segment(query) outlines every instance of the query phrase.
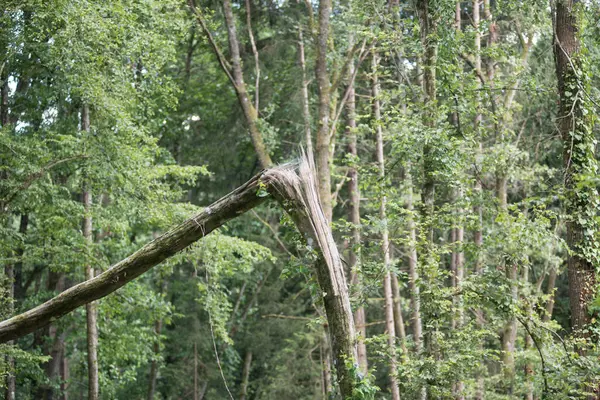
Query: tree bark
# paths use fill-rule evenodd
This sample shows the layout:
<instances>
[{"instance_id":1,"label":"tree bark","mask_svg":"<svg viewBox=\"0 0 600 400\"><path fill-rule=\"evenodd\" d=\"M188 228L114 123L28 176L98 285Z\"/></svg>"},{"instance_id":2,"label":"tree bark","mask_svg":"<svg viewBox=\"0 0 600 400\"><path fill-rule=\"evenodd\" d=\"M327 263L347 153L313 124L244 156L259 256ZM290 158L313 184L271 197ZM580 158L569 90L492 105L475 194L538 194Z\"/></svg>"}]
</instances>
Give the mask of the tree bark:
<instances>
[{"instance_id":1,"label":"tree bark","mask_svg":"<svg viewBox=\"0 0 600 400\"><path fill-rule=\"evenodd\" d=\"M555 300L555 288L556 284L557 272L556 267L551 267L549 274L547 286L547 293L549 297L545 307L545 312L543 316L543 321L546 322L550 321L552 318Z\"/></svg>"},{"instance_id":2,"label":"tree bark","mask_svg":"<svg viewBox=\"0 0 600 400\"><path fill-rule=\"evenodd\" d=\"M156 336L153 347L154 353L154 358L150 366L150 375L148 385L148 400L154 400L154 394L156 391L156 379L158 376L159 361L158 358L160 354L160 336L162 332L163 320L158 318L154 324L154 332ZM161 293L165 293L167 286L167 280L163 279L161 286Z\"/></svg>"},{"instance_id":3,"label":"tree bark","mask_svg":"<svg viewBox=\"0 0 600 400\"><path fill-rule=\"evenodd\" d=\"M596 286L596 274L593 256L598 261L598 255L586 255L598 250L598 245L594 237L597 233L598 228L593 222L598 202L598 195L594 186L587 184L577 188L580 177L597 173L594 139L590 118L586 114L591 115L586 108L587 99L584 92L589 84L589 72L584 61L583 45L580 39L582 26L583 4L576 0L558 0L556 4L555 21L554 51L559 98L558 128L564 143L564 181L566 202L565 206L568 219L566 223L567 231L566 240L570 250L567 261L569 299L571 314L571 326L576 335L587 336L582 330L590 321L588 306L595 296Z\"/></svg>"},{"instance_id":4,"label":"tree bark","mask_svg":"<svg viewBox=\"0 0 600 400\"><path fill-rule=\"evenodd\" d=\"M402 311L402 301L399 284L397 276L393 274L391 278L394 306L394 321L396 334L399 340L402 352L403 359L405 360L408 355L408 351L406 345L406 333L405 329L403 316Z\"/></svg>"},{"instance_id":5,"label":"tree bark","mask_svg":"<svg viewBox=\"0 0 600 400\"><path fill-rule=\"evenodd\" d=\"M482 270L483 225L482 186L480 173L482 164L483 152L482 135L481 130L482 114L480 109L481 97L478 91L476 99L478 104L474 124L477 143L475 159L474 183L473 187L475 204L473 209L477 222L476 228L473 233L473 240L475 247L476 254L475 265L475 273L480 274ZM475 71L478 76L482 76L481 50L480 19L480 10L481 0L473 0L472 5L473 10L472 15L473 25L475 34L474 39L474 61ZM485 388L483 377L483 372L480 367L477 372L475 395L475 400L484 400ZM480 309L476 309L476 324L481 330L483 327L483 311ZM477 87L483 90L483 82L477 78ZM479 349L483 350L481 344Z\"/></svg>"},{"instance_id":6,"label":"tree bark","mask_svg":"<svg viewBox=\"0 0 600 400\"><path fill-rule=\"evenodd\" d=\"M346 105L347 119L347 129L346 134L348 138L348 151L352 158L352 163L349 168L349 179L348 186L350 201L349 220L352 225L352 234L350 242L349 265L351 272L351 281L353 285L360 287L361 281L361 276L359 271L361 238L360 229L360 201L359 174L357 169L353 164L358 161L356 122L356 99L353 79L349 81L349 93ZM357 328L358 341L357 342L357 354L359 366L362 372L366 374L368 370L368 363L366 346L364 340L366 337L366 317L364 308L362 305L356 309L354 316L354 321ZM349 76L354 75L354 62L349 67Z\"/></svg>"},{"instance_id":7,"label":"tree bark","mask_svg":"<svg viewBox=\"0 0 600 400\"><path fill-rule=\"evenodd\" d=\"M198 361L197 346L197 342L194 342L194 358L193 369L194 367L193 376L193 398L194 400L198 400L199 399L198 386Z\"/></svg>"},{"instance_id":8,"label":"tree bark","mask_svg":"<svg viewBox=\"0 0 600 400\"><path fill-rule=\"evenodd\" d=\"M383 136L379 95L380 88L377 73L379 63L377 54L373 52L372 61L372 88L374 120L376 132L376 140L377 158L381 187L379 212L379 216L383 226L381 237L381 242L383 259L384 275L385 316L390 367L389 377L390 389L392 396L392 400L399 400L400 396L397 378L397 362L395 341L396 337L394 319L394 298L392 290L392 274L390 270L390 245L386 211L387 204L387 199L385 193L385 164Z\"/></svg>"},{"instance_id":9,"label":"tree bark","mask_svg":"<svg viewBox=\"0 0 600 400\"><path fill-rule=\"evenodd\" d=\"M245 359L242 374L242 379L240 393L239 400L247 400L248 390L249 378L251 370L252 356L252 351L246 351Z\"/></svg>"},{"instance_id":10,"label":"tree bark","mask_svg":"<svg viewBox=\"0 0 600 400\"><path fill-rule=\"evenodd\" d=\"M318 25L318 31L316 49L316 61L315 70L318 87L319 96L318 103L318 125L315 150L317 174L317 180L320 198L327 221L331 222L332 218L332 207L330 173L330 138L329 129L330 107L330 83L327 66L327 56L329 33L329 24L332 5L331 0L319 0Z\"/></svg>"},{"instance_id":11,"label":"tree bark","mask_svg":"<svg viewBox=\"0 0 600 400\"><path fill-rule=\"evenodd\" d=\"M300 66L302 71L302 87L301 91L302 97L302 108L304 124L305 137L306 151L309 162L314 169L314 155L312 138L310 108L309 104L308 83L306 72L306 67L304 46L303 33L301 25L299 28L299 33L298 50Z\"/></svg>"},{"instance_id":12,"label":"tree bark","mask_svg":"<svg viewBox=\"0 0 600 400\"><path fill-rule=\"evenodd\" d=\"M99 392L97 351L98 343L97 316L97 308L95 302L88 302L86 306L87 344L88 389L88 400L98 400ZM92 236L92 219L91 215L92 195L87 184L84 180L82 200L84 208L84 213L82 225L83 235L86 246L86 253L89 257L90 250L93 241ZM81 113L81 127L82 131L89 133L90 129L90 111L88 105L83 105ZM95 274L94 268L88 263L86 266L86 279L90 280L94 278Z\"/></svg>"},{"instance_id":13,"label":"tree bark","mask_svg":"<svg viewBox=\"0 0 600 400\"><path fill-rule=\"evenodd\" d=\"M436 68L437 46L432 35L434 32L434 24L431 17L431 11L429 5L429 0L418 0L417 5L420 27L421 43L424 49L423 62L423 88L425 112L424 115L424 124L432 129L435 125L436 111ZM435 192L435 175L432 153L433 149L431 144L425 144L423 151L423 159L424 181L421 194L423 205L424 223L427 227L429 248L433 243L433 221ZM426 259L431 255L428 250Z\"/></svg>"},{"instance_id":14,"label":"tree bark","mask_svg":"<svg viewBox=\"0 0 600 400\"><path fill-rule=\"evenodd\" d=\"M414 210L413 202L412 169L410 165L406 167L405 182L407 189L407 202L406 206L408 211L408 220L409 240L408 259L409 273L408 273L412 312L411 319L411 323L415 348L417 355L422 352L422 322L420 308L420 290L418 266L418 256L416 247L417 243L416 226L412 215Z\"/></svg>"},{"instance_id":15,"label":"tree bark","mask_svg":"<svg viewBox=\"0 0 600 400\"><path fill-rule=\"evenodd\" d=\"M36 394L37 398L47 400L51 400L55 398L56 391L53 385L60 376L61 365L64 352L65 343L65 332L61 332L55 324L48 327L44 334L49 340L43 344L45 355L49 356L48 360L44 365L44 370L50 384L44 383L39 387ZM65 287L65 277L64 273L56 273L49 270L48 275L47 289L50 291L62 292Z\"/></svg>"}]
</instances>

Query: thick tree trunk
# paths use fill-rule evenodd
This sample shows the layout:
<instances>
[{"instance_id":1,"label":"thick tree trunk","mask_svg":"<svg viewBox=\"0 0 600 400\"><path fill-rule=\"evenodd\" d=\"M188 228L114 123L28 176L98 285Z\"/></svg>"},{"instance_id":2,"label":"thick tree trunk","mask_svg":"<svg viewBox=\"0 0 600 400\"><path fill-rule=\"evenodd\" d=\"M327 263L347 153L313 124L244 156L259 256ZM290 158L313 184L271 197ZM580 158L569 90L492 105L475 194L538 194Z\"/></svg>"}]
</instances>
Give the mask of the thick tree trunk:
<instances>
[{"instance_id":1,"label":"thick tree trunk","mask_svg":"<svg viewBox=\"0 0 600 400\"><path fill-rule=\"evenodd\" d=\"M585 104L588 100L584 92L589 84L589 80L580 39L582 26L583 4L575 0L558 0L556 3L554 49L560 102L558 116L558 128L564 143L564 157L567 223L567 243L570 249L567 264L572 329L578 335L586 336L582 330L590 321L588 307L596 292L596 272L592 257L599 257L586 255L599 249L594 237L598 229L593 220L598 202L598 195L595 188L588 184L578 188L577 181L580 176L593 175L597 172L594 138L588 111Z\"/></svg>"},{"instance_id":2,"label":"thick tree trunk","mask_svg":"<svg viewBox=\"0 0 600 400\"><path fill-rule=\"evenodd\" d=\"M88 400L98 400L99 392L97 351L98 343L97 318L97 310L95 302L88 302L86 306L87 344L88 389ZM82 200L84 208L84 214L82 226L83 236L87 247L86 252L89 256L90 248L93 242L92 235L92 224L91 209L92 195L88 187L88 183L84 181ZM81 130L89 133L90 129L90 113L88 105L83 105L81 113ZM89 280L93 279L95 275L94 269L90 264L86 264L86 279Z\"/></svg>"},{"instance_id":3,"label":"thick tree trunk","mask_svg":"<svg viewBox=\"0 0 600 400\"><path fill-rule=\"evenodd\" d=\"M380 193L379 217L382 222L383 226L381 237L381 242L383 257L384 275L385 320L388 342L388 349L390 360L389 365L390 369L389 376L392 400L399 400L400 396L397 378L397 362L395 341L396 337L394 319L394 298L392 290L392 274L390 270L390 248L389 233L387 227L387 221L386 208L387 199L385 193ZM382 187L379 189L384 190L385 170L385 163L383 137L383 132L381 124L381 115L379 95L379 85L377 73L379 63L377 54L373 52L372 63L372 88L374 121L376 125L376 139L377 159L379 171L379 176Z\"/></svg>"}]
</instances>

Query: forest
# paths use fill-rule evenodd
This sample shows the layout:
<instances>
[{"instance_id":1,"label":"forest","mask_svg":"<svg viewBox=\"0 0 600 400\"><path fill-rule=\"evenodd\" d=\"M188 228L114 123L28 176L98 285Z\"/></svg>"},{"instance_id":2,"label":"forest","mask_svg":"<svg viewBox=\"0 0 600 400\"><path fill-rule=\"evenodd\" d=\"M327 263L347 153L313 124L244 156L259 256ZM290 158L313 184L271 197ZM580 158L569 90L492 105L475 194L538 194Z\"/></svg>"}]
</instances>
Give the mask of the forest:
<instances>
[{"instance_id":1,"label":"forest","mask_svg":"<svg viewBox=\"0 0 600 400\"><path fill-rule=\"evenodd\" d=\"M600 1L589 0L0 0L0 396L7 400L271 400L600 399L600 180L596 155L600 133Z\"/></svg>"}]
</instances>

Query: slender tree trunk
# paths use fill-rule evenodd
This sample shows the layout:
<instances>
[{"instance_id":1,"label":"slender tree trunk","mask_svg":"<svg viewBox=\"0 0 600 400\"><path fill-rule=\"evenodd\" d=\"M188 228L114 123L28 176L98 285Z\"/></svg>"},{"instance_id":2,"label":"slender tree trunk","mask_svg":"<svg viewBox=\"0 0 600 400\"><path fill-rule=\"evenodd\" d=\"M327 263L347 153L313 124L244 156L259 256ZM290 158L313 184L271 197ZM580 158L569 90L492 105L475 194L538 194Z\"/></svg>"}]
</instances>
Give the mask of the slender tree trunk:
<instances>
[{"instance_id":1,"label":"slender tree trunk","mask_svg":"<svg viewBox=\"0 0 600 400\"><path fill-rule=\"evenodd\" d=\"M43 384L37 391L36 397L45 400L53 400L56 394L53 385L60 376L61 362L65 344L64 342L65 336L64 332L60 332L56 325L50 325L47 330L48 344L43 345L45 347L44 353L50 357L44 366L45 373L51 385ZM65 277L64 273L57 273L49 271L48 276L47 289L61 293L65 287Z\"/></svg>"},{"instance_id":2,"label":"slender tree trunk","mask_svg":"<svg viewBox=\"0 0 600 400\"><path fill-rule=\"evenodd\" d=\"M252 356L252 352L247 350L246 354L243 368L242 377L241 388L240 393L239 400L246 400L247 398L248 392L249 378L251 370Z\"/></svg>"},{"instance_id":3,"label":"slender tree trunk","mask_svg":"<svg viewBox=\"0 0 600 400\"><path fill-rule=\"evenodd\" d=\"M259 55L254 36L252 28L252 23L251 4L250 0L245 0L246 15L246 19L247 29L250 41L255 63L255 91L254 96L255 102L254 106L258 113L259 108L259 104L260 98L259 94L260 92L260 70Z\"/></svg>"},{"instance_id":4,"label":"slender tree trunk","mask_svg":"<svg viewBox=\"0 0 600 400\"><path fill-rule=\"evenodd\" d=\"M330 83L327 65L327 58L329 34L330 17L332 6L331 0L319 0L318 25L318 31L316 49L316 63L315 67L316 79L318 86L319 97L318 102L318 125L315 150L317 174L317 182L319 191L319 195L327 221L331 224L332 216L332 206L330 172L330 135L329 130L330 108Z\"/></svg>"},{"instance_id":5,"label":"slender tree trunk","mask_svg":"<svg viewBox=\"0 0 600 400\"><path fill-rule=\"evenodd\" d=\"M569 298L571 314L571 325L575 335L588 336L583 330L590 321L588 306L595 296L597 284L595 266L592 257L598 257L595 236L599 231L594 219L598 205L598 195L595 185L588 184L578 185L578 177L592 176L597 173L597 164L595 158L595 143L592 124L586 105L588 101L584 92L589 86L589 74L581 40L583 24L583 2L575 0L556 0L554 48L559 97L558 128L563 140L564 176L565 195L566 199L565 206L568 219L566 223L567 231L566 240L570 250L567 261L567 268L569 284Z\"/></svg>"},{"instance_id":6,"label":"slender tree trunk","mask_svg":"<svg viewBox=\"0 0 600 400\"><path fill-rule=\"evenodd\" d=\"M0 87L0 122L2 127L6 127L10 123L9 118L9 98L8 77L9 77L7 65L5 64L0 75L0 80L2 83ZM14 311L15 285L15 269L13 263L7 263L4 268L8 288L7 295L9 303L8 312L11 317ZM6 378L5 398L8 400L15 400L16 383L14 374L15 366L15 362L13 356L6 356L6 362L8 371ZM5 211L6 205L0 201L0 213L9 220L10 218ZM6 171L0 172L0 181L7 178ZM7 344L12 345L12 341ZM0 221L4 222L4 218Z\"/></svg>"},{"instance_id":7,"label":"slender tree trunk","mask_svg":"<svg viewBox=\"0 0 600 400\"><path fill-rule=\"evenodd\" d=\"M223 9L227 28L229 47L231 55L231 67L225 59L223 53L212 36L201 13L195 6L193 0L189 0L188 2L192 11L195 15L197 21L206 35L215 53L222 68L232 83L247 124L251 140L260 164L262 168L269 168L272 164L269 152L263 138L258 125L258 112L249 95L247 89L244 79L240 50L235 21L232 9L231 0L223 0Z\"/></svg>"},{"instance_id":8,"label":"slender tree trunk","mask_svg":"<svg viewBox=\"0 0 600 400\"><path fill-rule=\"evenodd\" d=\"M160 352L160 342L159 342L162 329L162 319L160 319L155 322L154 330L157 337L153 345L153 351L156 358L152 360L150 369L149 382L148 394L147 396L148 400L153 400L155 395L156 387L156 383L158 371L159 364L157 358Z\"/></svg>"},{"instance_id":9,"label":"slender tree trunk","mask_svg":"<svg viewBox=\"0 0 600 400\"><path fill-rule=\"evenodd\" d=\"M420 292L418 266L418 256L416 246L417 242L416 229L416 225L412 215L414 211L413 202L412 169L409 164L406 169L405 183L407 188L407 200L409 240L408 260L409 272L408 276L409 280L409 288L410 292L412 313L411 318L411 323L416 352L418 356L422 351L422 324L420 308Z\"/></svg>"},{"instance_id":10,"label":"slender tree trunk","mask_svg":"<svg viewBox=\"0 0 600 400\"><path fill-rule=\"evenodd\" d=\"M327 328L323 327L323 332L321 338L321 354L322 376L322 382L323 398L328 398L333 390L331 372L331 349L327 332Z\"/></svg>"},{"instance_id":11,"label":"slender tree trunk","mask_svg":"<svg viewBox=\"0 0 600 400\"><path fill-rule=\"evenodd\" d=\"M452 320L453 329L461 329L464 324L464 312L462 295L460 293L464 276L464 253L462 249L464 239L463 216L462 210L459 210L458 220L459 226L453 228L452 237L452 241L454 245L452 256L452 261L453 285L457 293L454 299L454 304L456 316ZM455 385L455 399L460 400L464 400L464 383L459 380ZM457 200L462 196L462 190L458 190Z\"/></svg>"},{"instance_id":12,"label":"slender tree trunk","mask_svg":"<svg viewBox=\"0 0 600 400\"><path fill-rule=\"evenodd\" d=\"M549 272L547 287L547 293L549 297L545 307L545 312L543 316L543 321L547 322L551 320L553 312L555 300L555 288L556 284L557 272L556 267L552 267Z\"/></svg>"},{"instance_id":13,"label":"slender tree trunk","mask_svg":"<svg viewBox=\"0 0 600 400\"><path fill-rule=\"evenodd\" d=\"M332 219L332 211L330 150L331 142L329 130L331 92L327 60L330 18L332 7L332 0L319 0L318 29L316 45L316 56L315 71L318 88L318 123L316 135L315 157L316 175L319 196L326 221L331 225ZM330 392L330 359L325 351L323 364L324 384L326 393ZM325 337L325 349L329 349L328 342ZM329 335L334 334L330 326Z\"/></svg>"},{"instance_id":14,"label":"slender tree trunk","mask_svg":"<svg viewBox=\"0 0 600 400\"><path fill-rule=\"evenodd\" d=\"M197 342L194 342L194 360L193 369L194 367L193 376L193 398L194 400L198 400L199 399L198 386L198 363L197 346Z\"/></svg>"},{"instance_id":15,"label":"slender tree trunk","mask_svg":"<svg viewBox=\"0 0 600 400\"><path fill-rule=\"evenodd\" d=\"M360 287L361 283L361 276L358 270L359 266L361 238L360 229L360 200L359 177L358 171L354 163L358 162L356 123L356 99L353 80L349 80L349 93L346 105L348 122L347 127L348 147L348 151L351 156L353 161L349 168L349 181L348 186L350 201L349 219L352 226L352 236L350 242L350 247L349 264L351 271L351 281L353 285ZM359 366L362 372L366 374L368 370L367 350L364 340L366 337L366 318L364 306L359 306L354 313L354 321L357 328L358 341L357 344L357 354ZM349 66L349 76L354 75L354 62Z\"/></svg>"},{"instance_id":16,"label":"slender tree trunk","mask_svg":"<svg viewBox=\"0 0 600 400\"><path fill-rule=\"evenodd\" d=\"M529 359L524 367L525 380L526 384L526 394L525 396L526 400L534 400L534 365ZM528 332L524 332L525 340L525 352L531 351L534 345L532 336ZM526 307L525 311L527 319L533 319L533 311L531 306L531 302L525 301ZM529 266L524 266L523 273L522 282L528 285L529 281ZM523 294L523 298L527 296L526 294Z\"/></svg>"},{"instance_id":17,"label":"slender tree trunk","mask_svg":"<svg viewBox=\"0 0 600 400\"><path fill-rule=\"evenodd\" d=\"M424 49L423 62L423 87L425 112L424 115L424 124L432 129L436 123L436 69L437 47L433 37L434 29L431 13L429 6L429 0L417 0L417 6L420 26L421 42ZM433 160L433 148L431 144L425 144L423 151L423 157L424 181L421 194L423 205L424 222L428 232L427 260L431 254L429 250L433 242L433 222L435 189L435 182Z\"/></svg>"},{"instance_id":18,"label":"slender tree trunk","mask_svg":"<svg viewBox=\"0 0 600 400\"><path fill-rule=\"evenodd\" d=\"M97 352L98 342L97 319L97 310L95 302L88 302L86 306L87 336L88 365L88 400L98 400L99 391L98 374L98 365ZM87 249L88 255L92 244L92 222L91 211L92 195L89 189L87 182L83 182L83 204L84 208L83 227L83 234ZM90 132L90 117L89 106L83 105L81 115L81 130L85 132ZM91 281L95 276L94 269L89 262L86 266L86 279Z\"/></svg>"},{"instance_id":19,"label":"slender tree trunk","mask_svg":"<svg viewBox=\"0 0 600 400\"><path fill-rule=\"evenodd\" d=\"M300 66L302 71L302 87L301 91L302 97L302 106L304 126L306 151L309 162L314 169L314 155L311 128L311 121L308 88L308 81L307 77L304 46L303 33L302 27L299 27L299 33L298 50Z\"/></svg>"},{"instance_id":20,"label":"slender tree trunk","mask_svg":"<svg viewBox=\"0 0 600 400\"><path fill-rule=\"evenodd\" d=\"M21 245L16 251L17 259L14 266L14 297L16 301L24 299L25 295L25 289L23 283L23 261L24 249ZM29 214L21 214L19 228L19 233L25 238L29 224Z\"/></svg>"},{"instance_id":21,"label":"slender tree trunk","mask_svg":"<svg viewBox=\"0 0 600 400\"><path fill-rule=\"evenodd\" d=\"M5 398L8 400L15 400L16 385L15 372L15 359L11 356L6 356L6 360L8 372L6 378ZM14 296L14 265L10 263L5 266L4 270L8 286L7 295L9 303L8 310L8 315L11 316L14 314L14 302L13 304ZM7 345L11 346L13 345L13 341L9 341Z\"/></svg>"},{"instance_id":22,"label":"slender tree trunk","mask_svg":"<svg viewBox=\"0 0 600 400\"><path fill-rule=\"evenodd\" d=\"M158 375L159 364L160 348L160 339L162 331L163 323L163 319L157 319L155 323L154 329L156 337L153 346L154 359L152 360L151 365L149 378L148 397L147 395L148 400L153 400L155 395L156 387L156 382ZM160 287L160 293L162 294L166 292L168 283L168 279L163 278ZM235 311L231 315L235 315Z\"/></svg>"},{"instance_id":23,"label":"slender tree trunk","mask_svg":"<svg viewBox=\"0 0 600 400\"><path fill-rule=\"evenodd\" d=\"M70 376L70 372L68 359L66 355L66 351L63 352L61 359L61 373L60 371L61 379L60 389L61 391L61 400L68 400L68 389Z\"/></svg>"},{"instance_id":24,"label":"slender tree trunk","mask_svg":"<svg viewBox=\"0 0 600 400\"><path fill-rule=\"evenodd\" d=\"M384 281L385 314L386 328L388 339L388 350L390 358L390 389L392 396L392 400L399 400L400 396L397 378L397 365L396 348L395 343L396 339L394 319L394 298L392 290L392 274L390 270L390 249L389 234L387 226L386 204L387 200L384 191L380 195L379 217L384 227L381 234L382 238L381 246L382 246L384 270L385 272ZM374 121L376 125L377 160L379 169L379 175L382 187L379 189L385 191L385 164L383 136L379 95L379 85L377 73L379 63L377 54L373 52L372 63L372 83L373 105Z\"/></svg>"},{"instance_id":25,"label":"slender tree trunk","mask_svg":"<svg viewBox=\"0 0 600 400\"><path fill-rule=\"evenodd\" d=\"M350 397L358 384L352 368L356 362L355 330L343 265L327 220L319 202L314 174L307 160L303 159L300 163L292 163L263 171L241 186L203 210L198 214L168 231L128 257L92 279L74 286L39 306L0 323L0 344L31 332L72 311L80 306L108 295L158 264L182 250L232 219L262 203L267 198L257 195L260 189L267 188L269 192L289 214L306 241L310 243L316 253L315 269L317 280L321 290L331 337L332 347L340 392L343 397Z\"/></svg>"},{"instance_id":26,"label":"slender tree trunk","mask_svg":"<svg viewBox=\"0 0 600 400\"><path fill-rule=\"evenodd\" d=\"M8 70L8 66L9 65L5 64L0 75L1 86L0 87L0 122L2 127L6 127L9 122L9 94L8 79L9 75Z\"/></svg>"},{"instance_id":27,"label":"slender tree trunk","mask_svg":"<svg viewBox=\"0 0 600 400\"><path fill-rule=\"evenodd\" d=\"M504 376L504 383L507 387L508 393L512 395L514 388L515 366L515 362L514 358L517 335L517 321L515 316L511 316L505 325L501 340L502 344L502 357ZM510 285L512 303L518 302L518 288L517 284L518 276L518 266L515 262L507 263L503 261L503 266L505 271L505 275ZM497 177L496 192L499 204L499 213L503 214L508 213L507 206L506 179L506 175Z\"/></svg>"},{"instance_id":28,"label":"slender tree trunk","mask_svg":"<svg viewBox=\"0 0 600 400\"><path fill-rule=\"evenodd\" d=\"M482 116L480 108L481 96L479 91L476 98L477 106L477 111L474 122L477 143L475 161L475 171L474 194L475 204L473 208L474 213L477 220L477 227L473 233L473 240L476 250L475 273L479 275L482 271L483 222L482 191L482 186L480 173L482 164L483 152L481 124L482 120ZM480 21L480 10L481 0L473 0L472 6L473 8L472 17L475 34L474 39L474 64L477 76L482 76L481 50ZM475 400L484 400L485 390L482 368L479 368L477 372L475 396ZM483 312L480 308L475 310L478 328L483 329ZM477 84L479 89L483 89L483 83L477 78ZM481 344L479 349L482 350ZM482 364L485 361L481 360Z\"/></svg>"},{"instance_id":29,"label":"slender tree trunk","mask_svg":"<svg viewBox=\"0 0 600 400\"><path fill-rule=\"evenodd\" d=\"M408 351L406 345L406 335L403 316L402 311L402 300L397 276L393 273L391 278L394 306L394 320L396 336L398 337L400 344L402 352L402 357L405 361L408 355Z\"/></svg>"}]
</instances>

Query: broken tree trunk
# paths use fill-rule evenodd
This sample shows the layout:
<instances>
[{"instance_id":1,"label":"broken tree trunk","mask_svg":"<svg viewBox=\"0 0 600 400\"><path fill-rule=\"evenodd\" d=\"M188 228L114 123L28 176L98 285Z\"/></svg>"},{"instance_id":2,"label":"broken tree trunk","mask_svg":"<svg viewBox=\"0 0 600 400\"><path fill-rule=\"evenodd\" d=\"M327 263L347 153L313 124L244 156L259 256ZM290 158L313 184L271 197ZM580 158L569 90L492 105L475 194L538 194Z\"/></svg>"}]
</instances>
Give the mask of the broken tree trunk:
<instances>
[{"instance_id":1,"label":"broken tree trunk","mask_svg":"<svg viewBox=\"0 0 600 400\"><path fill-rule=\"evenodd\" d=\"M266 200L265 190L271 194L291 216L309 246L316 251L315 271L321 289L331 336L333 352L341 394L345 398L350 396L356 383L353 370L356 358L354 325L343 266L328 223L319 203L314 175L304 157L299 163L289 164L263 171L238 188L214 203L195 216L182 223L146 245L133 254L94 278L76 285L37 307L0 323L0 344L25 335L46 325L83 305L106 296L118 289L166 259L187 247L230 220L251 209Z\"/></svg>"}]
</instances>

